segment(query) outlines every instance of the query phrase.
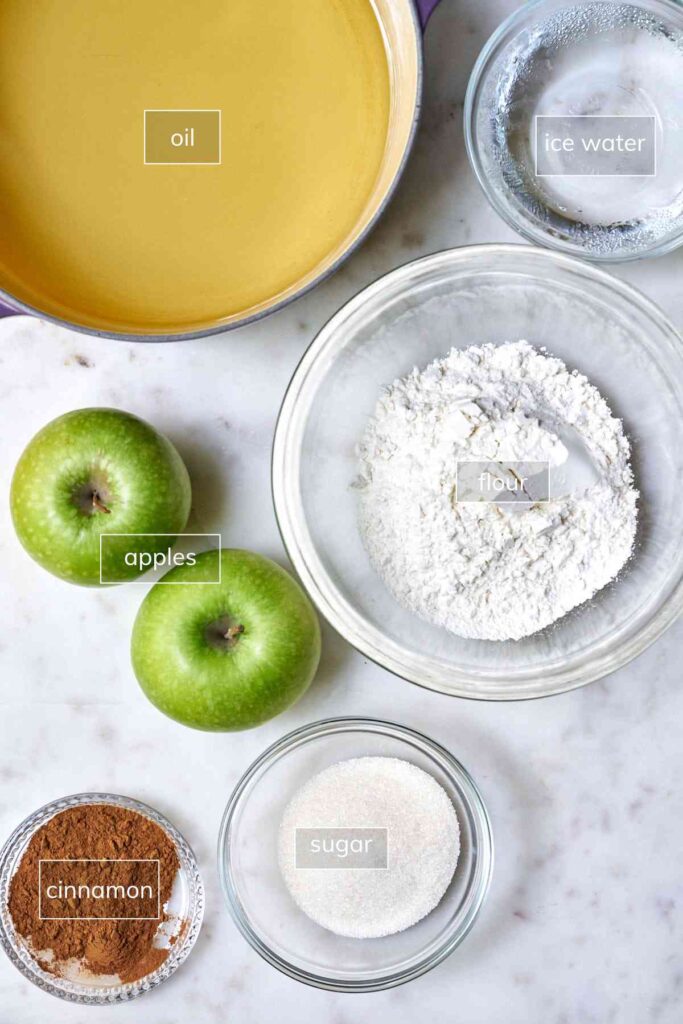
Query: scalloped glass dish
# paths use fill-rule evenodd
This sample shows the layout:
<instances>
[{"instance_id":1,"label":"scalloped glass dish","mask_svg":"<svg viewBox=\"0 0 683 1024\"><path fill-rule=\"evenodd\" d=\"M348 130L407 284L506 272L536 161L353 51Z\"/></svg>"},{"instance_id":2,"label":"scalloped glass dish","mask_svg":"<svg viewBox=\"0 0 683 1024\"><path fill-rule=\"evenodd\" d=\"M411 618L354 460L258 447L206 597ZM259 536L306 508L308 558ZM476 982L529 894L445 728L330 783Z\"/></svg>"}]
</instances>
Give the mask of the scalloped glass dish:
<instances>
[{"instance_id":1,"label":"scalloped glass dish","mask_svg":"<svg viewBox=\"0 0 683 1024\"><path fill-rule=\"evenodd\" d=\"M236 925L253 948L272 966L294 979L314 987L341 992L370 992L391 988L420 977L450 955L470 931L486 898L493 867L493 844L489 818L480 793L466 770L448 751L414 729L374 719L338 718L314 723L290 733L268 748L250 767L235 788L225 811L218 842L218 869L225 897ZM424 919L401 932L375 939L342 938L309 919L293 901L278 867L277 840L281 817L290 799L304 782L333 763L364 756L394 757L408 761L431 775L448 794L459 821L461 850L453 879L439 904Z\"/></svg>"},{"instance_id":2,"label":"scalloped glass dish","mask_svg":"<svg viewBox=\"0 0 683 1024\"><path fill-rule=\"evenodd\" d=\"M363 654L405 679L450 695L499 700L538 697L563 692L604 676L635 658L675 620L683 604L683 536L677 525L680 517L678 481L683 470L683 348L680 335L655 305L626 284L575 258L527 246L483 245L442 252L399 268L361 292L335 315L308 349L295 373L283 403L274 441L272 476L275 510L286 549L308 592L329 622ZM383 388L416 366L422 367L456 347L521 339L546 348L597 386L623 424L632 444L636 485L641 492L638 533L634 553L619 577L594 597L542 631L520 641L493 642L463 639L415 617L395 600L371 566L359 534L355 485L358 470L356 448Z\"/></svg>"},{"instance_id":3,"label":"scalloped glass dish","mask_svg":"<svg viewBox=\"0 0 683 1024\"><path fill-rule=\"evenodd\" d=\"M127 797L110 794L86 793L66 797L48 804L37 810L15 829L0 851L0 943L14 966L32 982L46 992L73 1003L95 1005L107 1005L131 1000L160 985L172 975L188 956L197 939L202 923L204 908L204 891L194 854L185 840L169 821L151 807ZM8 908L10 882L32 837L48 820L66 809L89 804L111 804L139 813L159 825L174 842L180 866L173 895L173 902L178 901L175 911L186 923L177 941L172 945L165 961L158 969L135 982L124 984L99 983L95 981L75 981L57 977L43 970L15 930Z\"/></svg>"}]
</instances>

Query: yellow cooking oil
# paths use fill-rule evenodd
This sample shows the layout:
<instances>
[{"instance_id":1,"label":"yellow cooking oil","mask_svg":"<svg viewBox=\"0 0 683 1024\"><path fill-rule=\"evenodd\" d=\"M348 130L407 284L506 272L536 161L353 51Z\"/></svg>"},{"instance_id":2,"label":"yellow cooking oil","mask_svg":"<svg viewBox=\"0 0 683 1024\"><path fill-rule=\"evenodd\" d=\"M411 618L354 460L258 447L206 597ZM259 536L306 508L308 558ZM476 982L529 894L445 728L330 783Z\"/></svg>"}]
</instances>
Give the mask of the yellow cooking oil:
<instances>
[{"instance_id":1,"label":"yellow cooking oil","mask_svg":"<svg viewBox=\"0 0 683 1024\"><path fill-rule=\"evenodd\" d=\"M3 0L0 4L0 286L23 302L85 326L109 330L156 332L186 330L260 310L314 274L359 226L378 177L387 138L390 92L388 63L380 27L370 0Z\"/></svg>"}]
</instances>

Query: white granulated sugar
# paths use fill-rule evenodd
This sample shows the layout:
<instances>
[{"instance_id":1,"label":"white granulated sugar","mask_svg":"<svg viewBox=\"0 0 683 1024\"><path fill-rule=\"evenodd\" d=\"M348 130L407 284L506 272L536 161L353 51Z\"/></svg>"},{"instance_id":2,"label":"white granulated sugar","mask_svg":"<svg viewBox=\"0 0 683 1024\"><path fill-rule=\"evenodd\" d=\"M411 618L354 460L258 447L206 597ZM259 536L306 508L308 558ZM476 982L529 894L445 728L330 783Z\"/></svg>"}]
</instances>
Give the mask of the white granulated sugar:
<instances>
[{"instance_id":1,"label":"white granulated sugar","mask_svg":"<svg viewBox=\"0 0 683 1024\"><path fill-rule=\"evenodd\" d=\"M360 530L372 564L399 602L420 617L463 637L499 641L523 638L552 623L589 598L617 576L633 549L637 517L637 494L630 465L630 447L622 426L596 388L584 377L525 341L457 350L393 383L381 397L360 445ZM519 510L493 502L456 502L456 460L533 461L548 462L553 472L569 455L561 436L569 431L579 438L595 468L595 479L587 486Z\"/></svg>"},{"instance_id":2,"label":"white granulated sugar","mask_svg":"<svg viewBox=\"0 0 683 1024\"><path fill-rule=\"evenodd\" d=\"M297 792L285 810L279 833L279 863L286 885L299 908L321 926L337 934L355 938L373 938L393 934L414 925L432 911L441 900L453 877L460 851L459 822L448 795L432 776L409 762L389 757L368 756L336 763L316 775ZM387 868L296 868L295 835L298 828L387 828L388 862Z\"/></svg>"}]
</instances>

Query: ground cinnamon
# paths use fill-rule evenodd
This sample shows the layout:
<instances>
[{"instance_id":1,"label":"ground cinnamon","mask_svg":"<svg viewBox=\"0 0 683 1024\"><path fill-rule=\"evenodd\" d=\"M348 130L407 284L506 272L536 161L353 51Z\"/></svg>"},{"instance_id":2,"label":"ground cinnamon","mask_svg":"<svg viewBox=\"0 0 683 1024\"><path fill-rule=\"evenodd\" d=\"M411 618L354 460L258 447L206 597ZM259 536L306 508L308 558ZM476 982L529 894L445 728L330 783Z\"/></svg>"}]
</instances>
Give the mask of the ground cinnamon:
<instances>
[{"instance_id":1,"label":"ground cinnamon","mask_svg":"<svg viewBox=\"0 0 683 1024\"><path fill-rule=\"evenodd\" d=\"M122 983L134 982L157 969L168 956L169 948L157 948L153 943L161 923L169 917L163 906L168 902L179 864L174 842L162 828L142 814L114 804L89 804L66 809L48 820L32 838L10 883L9 909L16 931L26 942L43 969L60 976L75 965L95 975L118 976Z\"/></svg>"}]
</instances>

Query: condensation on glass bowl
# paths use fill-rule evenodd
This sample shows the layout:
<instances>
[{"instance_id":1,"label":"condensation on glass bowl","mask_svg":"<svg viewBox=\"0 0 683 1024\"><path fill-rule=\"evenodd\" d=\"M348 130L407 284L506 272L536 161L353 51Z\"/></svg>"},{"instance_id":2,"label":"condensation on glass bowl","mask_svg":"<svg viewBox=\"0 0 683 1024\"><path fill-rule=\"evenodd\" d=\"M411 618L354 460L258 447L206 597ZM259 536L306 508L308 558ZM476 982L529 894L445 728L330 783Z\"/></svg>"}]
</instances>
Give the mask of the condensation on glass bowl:
<instances>
[{"instance_id":1,"label":"condensation on glass bowl","mask_svg":"<svg viewBox=\"0 0 683 1024\"><path fill-rule=\"evenodd\" d=\"M185 960L194 946L202 924L204 909L204 891L195 856L185 839L166 818L144 803L116 794L84 793L63 798L41 807L16 828L0 851L0 943L11 961L28 979L44 991L70 1002L87 1005L107 1005L131 1000L151 990L169 978ZM166 908L169 920L160 924L155 937L155 947L170 949L167 958L156 970L137 981L121 984L117 976L93 975L74 967L63 977L56 976L43 969L23 938L16 931L8 908L10 883L33 836L54 816L68 809L94 804L108 804L134 811L151 820L164 830L174 843L179 863L170 900Z\"/></svg>"},{"instance_id":2,"label":"condensation on glass bowl","mask_svg":"<svg viewBox=\"0 0 683 1024\"><path fill-rule=\"evenodd\" d=\"M558 693L601 677L633 659L662 633L679 614L683 601L683 535L680 530L680 476L683 469L683 350L681 337L654 304L609 274L574 258L526 246L494 245L457 249L427 257L394 271L353 298L323 329L302 359L283 402L273 449L273 494L280 530L292 562L324 617L362 653L404 678L447 694L486 699L519 699ZM634 470L641 497L636 549L620 576L596 596L543 631L520 641L494 642L463 639L419 619L396 602L370 564L359 534L357 510L357 446L382 389L399 377L455 348L522 339L543 347L594 382L624 425L632 444Z\"/></svg>"},{"instance_id":3,"label":"condensation on glass bowl","mask_svg":"<svg viewBox=\"0 0 683 1024\"><path fill-rule=\"evenodd\" d=\"M683 9L671 0L635 0L623 3L610 0L535 0L516 11L494 34L483 49L470 80L465 105L465 132L470 162L488 198L507 222L531 240L594 260L621 261L668 252L683 241L683 121L680 115L683 68ZM641 116L653 117L656 142L656 173L637 176L538 177L535 164L535 115Z\"/></svg>"},{"instance_id":4,"label":"condensation on glass bowl","mask_svg":"<svg viewBox=\"0 0 683 1024\"><path fill-rule=\"evenodd\" d=\"M395 987L421 976L450 955L473 927L486 898L493 867L493 844L490 821L481 795L465 768L444 748L412 728L372 719L338 718L309 724L283 737L264 752L240 779L226 807L218 841L218 868L223 891L235 923L249 943L269 963L293 979L314 987L341 992L370 992ZM278 862L278 832L284 811L292 797L310 778L337 762L364 756L392 757L410 762L430 774L446 792L456 812L460 829L460 854L453 879L439 904L425 918L406 930L380 938L355 939L337 935L308 918L295 903L283 879Z\"/></svg>"}]
</instances>

